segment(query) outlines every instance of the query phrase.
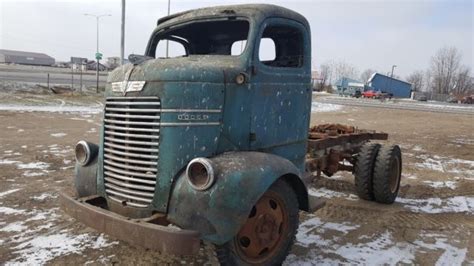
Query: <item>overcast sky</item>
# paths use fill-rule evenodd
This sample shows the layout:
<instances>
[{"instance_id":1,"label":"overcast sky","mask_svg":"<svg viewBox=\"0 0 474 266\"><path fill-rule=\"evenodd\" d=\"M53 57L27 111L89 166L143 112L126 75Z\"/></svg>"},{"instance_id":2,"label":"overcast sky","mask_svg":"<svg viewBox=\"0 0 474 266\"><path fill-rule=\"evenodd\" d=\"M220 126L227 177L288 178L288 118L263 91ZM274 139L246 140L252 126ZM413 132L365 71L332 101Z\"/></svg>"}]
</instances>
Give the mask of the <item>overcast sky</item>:
<instances>
[{"instance_id":1,"label":"overcast sky","mask_svg":"<svg viewBox=\"0 0 474 266\"><path fill-rule=\"evenodd\" d=\"M397 64L396 74L404 77L415 70L427 68L431 56L440 48L447 45L457 47L463 55L463 63L473 68L474 64L473 48L474 44L474 9L472 0L462 1L422 1L408 0L386 1L300 1L296 0L276 1L259 0L258 3L274 3L294 10L304 15L310 22L312 33L313 62L317 65L329 60L344 60L356 66L360 72L368 68L376 69L382 72L390 71L392 65ZM61 61L66 61L72 56L93 58L96 47L96 23L95 18L83 16L83 13L112 14L100 20L100 51L107 57L120 55L120 28L121 0L108 0L104 1L82 0L59 1L47 0L0 0L0 48L38 52L43 52ZM150 34L156 25L157 19L167 14L167 0L127 0L126 19L126 43L125 54L136 53L143 53ZM193 1L171 0L171 13L202 7L226 4L251 3L255 1L237 1L221 0Z\"/></svg>"}]
</instances>

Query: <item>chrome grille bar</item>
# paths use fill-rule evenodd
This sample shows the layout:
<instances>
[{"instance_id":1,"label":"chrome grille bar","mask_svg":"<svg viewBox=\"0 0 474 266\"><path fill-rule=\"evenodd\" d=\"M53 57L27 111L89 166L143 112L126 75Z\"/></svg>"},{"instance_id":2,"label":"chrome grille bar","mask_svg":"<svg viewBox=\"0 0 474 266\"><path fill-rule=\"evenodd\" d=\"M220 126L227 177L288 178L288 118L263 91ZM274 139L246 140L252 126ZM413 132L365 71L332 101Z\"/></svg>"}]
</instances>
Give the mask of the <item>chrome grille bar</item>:
<instances>
[{"instance_id":1,"label":"chrome grille bar","mask_svg":"<svg viewBox=\"0 0 474 266\"><path fill-rule=\"evenodd\" d=\"M138 164L147 165L157 165L157 163L156 161L140 160L129 159L115 156L113 155L108 154L104 154L104 157L107 158L111 159L115 161L120 161L126 163Z\"/></svg>"},{"instance_id":2,"label":"chrome grille bar","mask_svg":"<svg viewBox=\"0 0 474 266\"><path fill-rule=\"evenodd\" d=\"M153 159L158 159L158 156L156 155L138 154L134 153L124 152L118 151L104 147L104 151L111 153L118 154L116 155L128 156L140 158Z\"/></svg>"},{"instance_id":3,"label":"chrome grille bar","mask_svg":"<svg viewBox=\"0 0 474 266\"><path fill-rule=\"evenodd\" d=\"M139 109L121 108L112 108L106 107L106 111L119 112L128 112L145 113L156 112L160 112L160 109Z\"/></svg>"},{"instance_id":4,"label":"chrome grille bar","mask_svg":"<svg viewBox=\"0 0 474 266\"><path fill-rule=\"evenodd\" d=\"M109 113L105 113L105 116L111 117L122 118L140 119L151 119L156 120L154 119L159 119L159 115L158 117L154 116L144 115L137 115L121 114Z\"/></svg>"},{"instance_id":5,"label":"chrome grille bar","mask_svg":"<svg viewBox=\"0 0 474 266\"><path fill-rule=\"evenodd\" d=\"M158 146L159 144L160 143L153 142L139 141L133 140L135 141L123 139L110 137L105 137L105 139L112 142L116 142L120 143L129 144L143 145Z\"/></svg>"},{"instance_id":6,"label":"chrome grille bar","mask_svg":"<svg viewBox=\"0 0 474 266\"><path fill-rule=\"evenodd\" d=\"M116 130L126 130L130 131L145 132L159 132L159 129L149 128L139 128L127 127L115 126L109 125L105 125L106 128Z\"/></svg>"},{"instance_id":7,"label":"chrome grille bar","mask_svg":"<svg viewBox=\"0 0 474 266\"><path fill-rule=\"evenodd\" d=\"M158 149L140 148L139 147L127 146L116 144L114 144L106 142L105 145L110 147L124 150L135 151L140 151L144 152L157 153L158 151Z\"/></svg>"},{"instance_id":8,"label":"chrome grille bar","mask_svg":"<svg viewBox=\"0 0 474 266\"><path fill-rule=\"evenodd\" d=\"M106 99L104 119L104 155L103 162L105 191L109 199L131 207L146 208L153 200L158 170L158 163L159 143L161 104L157 97L110 97Z\"/></svg>"},{"instance_id":9,"label":"chrome grille bar","mask_svg":"<svg viewBox=\"0 0 474 266\"><path fill-rule=\"evenodd\" d=\"M155 135L150 135L136 134L126 133L122 133L106 130L105 129L105 134L116 135L114 136L132 137L137 138L154 139L159 139L159 136Z\"/></svg>"},{"instance_id":10,"label":"chrome grille bar","mask_svg":"<svg viewBox=\"0 0 474 266\"><path fill-rule=\"evenodd\" d=\"M122 169L127 169L139 171L156 171L156 168L143 167L131 165L121 163L117 163L110 160L105 159L104 162L105 162L110 165L117 167L124 168Z\"/></svg>"},{"instance_id":11,"label":"chrome grille bar","mask_svg":"<svg viewBox=\"0 0 474 266\"><path fill-rule=\"evenodd\" d=\"M119 175L112 172L106 171L103 173L108 176L113 177L120 180L133 182L146 184L155 186L156 182L153 180L148 180L133 178Z\"/></svg>"},{"instance_id":12,"label":"chrome grille bar","mask_svg":"<svg viewBox=\"0 0 474 266\"><path fill-rule=\"evenodd\" d=\"M160 126L160 123L144 122L125 121L119 120L107 119L104 119L104 122L109 123L117 124L134 125L143 125L156 126Z\"/></svg>"}]
</instances>

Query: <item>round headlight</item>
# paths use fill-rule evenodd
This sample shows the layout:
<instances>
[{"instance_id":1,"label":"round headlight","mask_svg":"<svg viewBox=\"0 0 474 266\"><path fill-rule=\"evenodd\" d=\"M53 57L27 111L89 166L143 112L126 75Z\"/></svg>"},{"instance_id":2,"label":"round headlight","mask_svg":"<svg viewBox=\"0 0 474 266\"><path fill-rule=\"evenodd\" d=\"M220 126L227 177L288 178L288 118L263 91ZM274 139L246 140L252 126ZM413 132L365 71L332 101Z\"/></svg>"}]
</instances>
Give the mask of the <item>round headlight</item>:
<instances>
[{"instance_id":1,"label":"round headlight","mask_svg":"<svg viewBox=\"0 0 474 266\"><path fill-rule=\"evenodd\" d=\"M188 165L186 171L187 178L189 183L194 189L199 190L205 190L209 188L213 185L215 177L213 168L212 164L210 160L206 158L194 158Z\"/></svg>"},{"instance_id":2,"label":"round headlight","mask_svg":"<svg viewBox=\"0 0 474 266\"><path fill-rule=\"evenodd\" d=\"M88 164L90 162L91 158L91 150L89 145L86 141L82 140L78 142L75 147L75 153L76 161L80 164L84 166Z\"/></svg>"}]
</instances>

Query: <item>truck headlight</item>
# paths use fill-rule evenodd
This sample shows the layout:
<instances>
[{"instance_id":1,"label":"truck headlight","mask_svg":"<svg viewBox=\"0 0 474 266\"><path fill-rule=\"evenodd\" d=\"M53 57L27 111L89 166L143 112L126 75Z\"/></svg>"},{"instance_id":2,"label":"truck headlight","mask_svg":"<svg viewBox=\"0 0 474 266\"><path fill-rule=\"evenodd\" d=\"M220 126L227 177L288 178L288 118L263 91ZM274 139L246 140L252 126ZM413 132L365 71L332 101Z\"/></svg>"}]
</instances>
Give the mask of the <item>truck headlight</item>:
<instances>
[{"instance_id":1,"label":"truck headlight","mask_svg":"<svg viewBox=\"0 0 474 266\"><path fill-rule=\"evenodd\" d=\"M88 142L83 140L81 140L76 144L75 149L75 157L77 162L83 166L87 165L94 159L97 154L98 149L97 145Z\"/></svg>"},{"instance_id":2,"label":"truck headlight","mask_svg":"<svg viewBox=\"0 0 474 266\"><path fill-rule=\"evenodd\" d=\"M215 180L215 176L214 169L210 160L206 158L196 158L190 161L188 165L186 171L186 175L190 186L197 190L201 190L202 191L207 189L211 187Z\"/></svg>"}]
</instances>

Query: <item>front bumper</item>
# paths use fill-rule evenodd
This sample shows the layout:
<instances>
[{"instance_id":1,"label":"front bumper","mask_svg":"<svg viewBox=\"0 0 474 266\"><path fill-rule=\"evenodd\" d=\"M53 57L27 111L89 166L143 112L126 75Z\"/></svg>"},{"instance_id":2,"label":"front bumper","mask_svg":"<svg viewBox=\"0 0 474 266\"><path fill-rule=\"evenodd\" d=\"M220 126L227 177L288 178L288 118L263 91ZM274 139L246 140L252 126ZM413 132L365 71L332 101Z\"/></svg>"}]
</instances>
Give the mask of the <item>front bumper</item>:
<instances>
[{"instance_id":1,"label":"front bumper","mask_svg":"<svg viewBox=\"0 0 474 266\"><path fill-rule=\"evenodd\" d=\"M105 200L99 196L95 195L82 198L74 198L63 192L60 195L60 204L62 209L68 214L77 220L98 231L135 245L161 252L177 255L192 255L198 253L200 246L199 231L183 230L154 223L161 218L157 216L141 219L131 219L117 214L107 210Z\"/></svg>"}]
</instances>

